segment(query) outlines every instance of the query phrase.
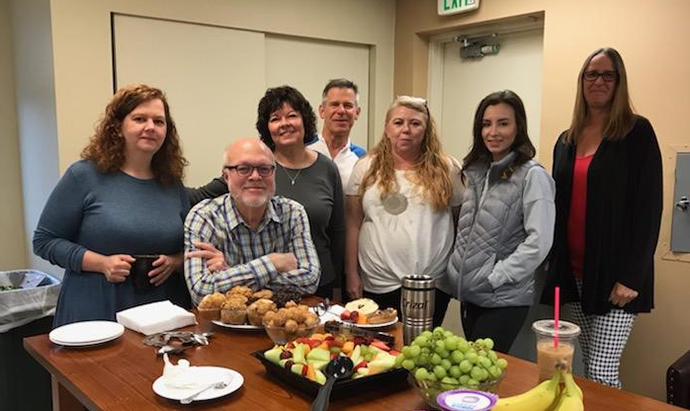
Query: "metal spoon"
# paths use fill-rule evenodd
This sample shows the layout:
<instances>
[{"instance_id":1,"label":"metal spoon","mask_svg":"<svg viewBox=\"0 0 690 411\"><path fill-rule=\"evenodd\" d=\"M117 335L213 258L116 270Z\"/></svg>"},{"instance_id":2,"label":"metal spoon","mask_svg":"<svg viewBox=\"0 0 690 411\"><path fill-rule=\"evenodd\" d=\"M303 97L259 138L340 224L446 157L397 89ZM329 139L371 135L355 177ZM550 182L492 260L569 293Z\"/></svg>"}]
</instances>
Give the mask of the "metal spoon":
<instances>
[{"instance_id":1,"label":"metal spoon","mask_svg":"<svg viewBox=\"0 0 690 411\"><path fill-rule=\"evenodd\" d=\"M310 411L326 411L329 405L332 388L336 380L349 377L353 373L354 364L350 358L342 356L338 356L327 364L325 371L327 378L326 383L320 388L316 397L311 406Z\"/></svg>"},{"instance_id":2,"label":"metal spoon","mask_svg":"<svg viewBox=\"0 0 690 411\"><path fill-rule=\"evenodd\" d=\"M189 404L201 394L206 391L210 389L221 389L226 387L230 384L225 381L221 381L209 385L189 396L181 399L180 402L182 404Z\"/></svg>"}]
</instances>

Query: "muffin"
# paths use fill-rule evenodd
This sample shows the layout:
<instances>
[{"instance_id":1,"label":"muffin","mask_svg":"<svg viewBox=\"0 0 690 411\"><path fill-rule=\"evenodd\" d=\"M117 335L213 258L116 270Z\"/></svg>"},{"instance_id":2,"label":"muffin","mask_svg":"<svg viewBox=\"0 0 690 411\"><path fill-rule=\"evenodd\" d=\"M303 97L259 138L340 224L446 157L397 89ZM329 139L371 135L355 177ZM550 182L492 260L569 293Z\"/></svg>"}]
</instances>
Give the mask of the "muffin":
<instances>
[{"instance_id":1,"label":"muffin","mask_svg":"<svg viewBox=\"0 0 690 411\"><path fill-rule=\"evenodd\" d=\"M230 296L231 295L237 294L242 295L250 299L254 293L254 292L251 288L244 286L234 286L229 292Z\"/></svg>"},{"instance_id":2,"label":"muffin","mask_svg":"<svg viewBox=\"0 0 690 411\"><path fill-rule=\"evenodd\" d=\"M241 299L235 298L231 298L226 300L226 301L221 308L221 321L224 323L236 325L242 325L246 323L247 319L247 307L245 303Z\"/></svg>"},{"instance_id":3,"label":"muffin","mask_svg":"<svg viewBox=\"0 0 690 411\"><path fill-rule=\"evenodd\" d=\"M276 304L272 301L268 299L260 299L248 306L247 311L248 316L250 324L257 326L262 326L262 320L264 315L268 312L277 310Z\"/></svg>"},{"instance_id":4,"label":"muffin","mask_svg":"<svg viewBox=\"0 0 690 411\"><path fill-rule=\"evenodd\" d=\"M198 311L201 317L211 320L218 320L220 317L220 308L225 302L226 299L224 294L216 292L216 293L211 294L204 296L198 307Z\"/></svg>"},{"instance_id":5,"label":"muffin","mask_svg":"<svg viewBox=\"0 0 690 411\"><path fill-rule=\"evenodd\" d=\"M267 289L263 289L253 294L252 297L253 300L266 299L272 299L273 295L272 291Z\"/></svg>"}]
</instances>

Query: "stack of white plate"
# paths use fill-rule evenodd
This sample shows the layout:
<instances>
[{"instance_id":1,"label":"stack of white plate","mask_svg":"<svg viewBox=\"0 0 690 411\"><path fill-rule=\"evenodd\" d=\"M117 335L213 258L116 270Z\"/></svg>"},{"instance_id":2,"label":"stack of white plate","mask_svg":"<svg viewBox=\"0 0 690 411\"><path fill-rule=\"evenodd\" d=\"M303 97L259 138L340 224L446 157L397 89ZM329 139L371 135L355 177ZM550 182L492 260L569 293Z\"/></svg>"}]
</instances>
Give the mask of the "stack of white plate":
<instances>
[{"instance_id":1,"label":"stack of white plate","mask_svg":"<svg viewBox=\"0 0 690 411\"><path fill-rule=\"evenodd\" d=\"M50 332L49 337L50 341L59 345L76 347L94 345L104 343L115 339L121 336L124 332L124 326L116 322L110 321L84 321L65 325L55 329Z\"/></svg>"}]
</instances>

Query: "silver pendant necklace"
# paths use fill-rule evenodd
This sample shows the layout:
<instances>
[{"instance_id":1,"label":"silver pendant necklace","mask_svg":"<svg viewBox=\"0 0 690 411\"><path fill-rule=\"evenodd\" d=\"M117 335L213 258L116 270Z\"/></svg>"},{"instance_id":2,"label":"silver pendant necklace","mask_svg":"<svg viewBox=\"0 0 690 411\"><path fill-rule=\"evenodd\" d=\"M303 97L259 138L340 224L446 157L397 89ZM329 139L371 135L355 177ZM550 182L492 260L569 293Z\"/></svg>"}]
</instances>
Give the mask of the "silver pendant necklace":
<instances>
[{"instance_id":1,"label":"silver pendant necklace","mask_svg":"<svg viewBox=\"0 0 690 411\"><path fill-rule=\"evenodd\" d=\"M291 183L291 185L294 185L302 170L303 169L299 169L295 175L294 176L294 177L289 174L291 173L288 173L287 169L283 167L281 167L289 179Z\"/></svg>"}]
</instances>

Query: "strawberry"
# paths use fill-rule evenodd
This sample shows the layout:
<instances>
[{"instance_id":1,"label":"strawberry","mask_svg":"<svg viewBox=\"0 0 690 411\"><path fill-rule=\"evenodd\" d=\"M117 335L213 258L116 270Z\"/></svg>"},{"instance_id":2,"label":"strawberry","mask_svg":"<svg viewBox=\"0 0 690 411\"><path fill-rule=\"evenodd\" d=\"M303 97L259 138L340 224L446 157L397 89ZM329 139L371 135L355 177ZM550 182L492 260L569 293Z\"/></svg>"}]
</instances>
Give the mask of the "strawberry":
<instances>
[{"instance_id":1,"label":"strawberry","mask_svg":"<svg viewBox=\"0 0 690 411\"><path fill-rule=\"evenodd\" d=\"M347 310L346 310L342 312L340 318L345 321L349 321L351 317L351 312Z\"/></svg>"},{"instance_id":2,"label":"strawberry","mask_svg":"<svg viewBox=\"0 0 690 411\"><path fill-rule=\"evenodd\" d=\"M355 372L360 368L366 367L368 364L369 363L365 360L361 360L353 369L353 372Z\"/></svg>"}]
</instances>

